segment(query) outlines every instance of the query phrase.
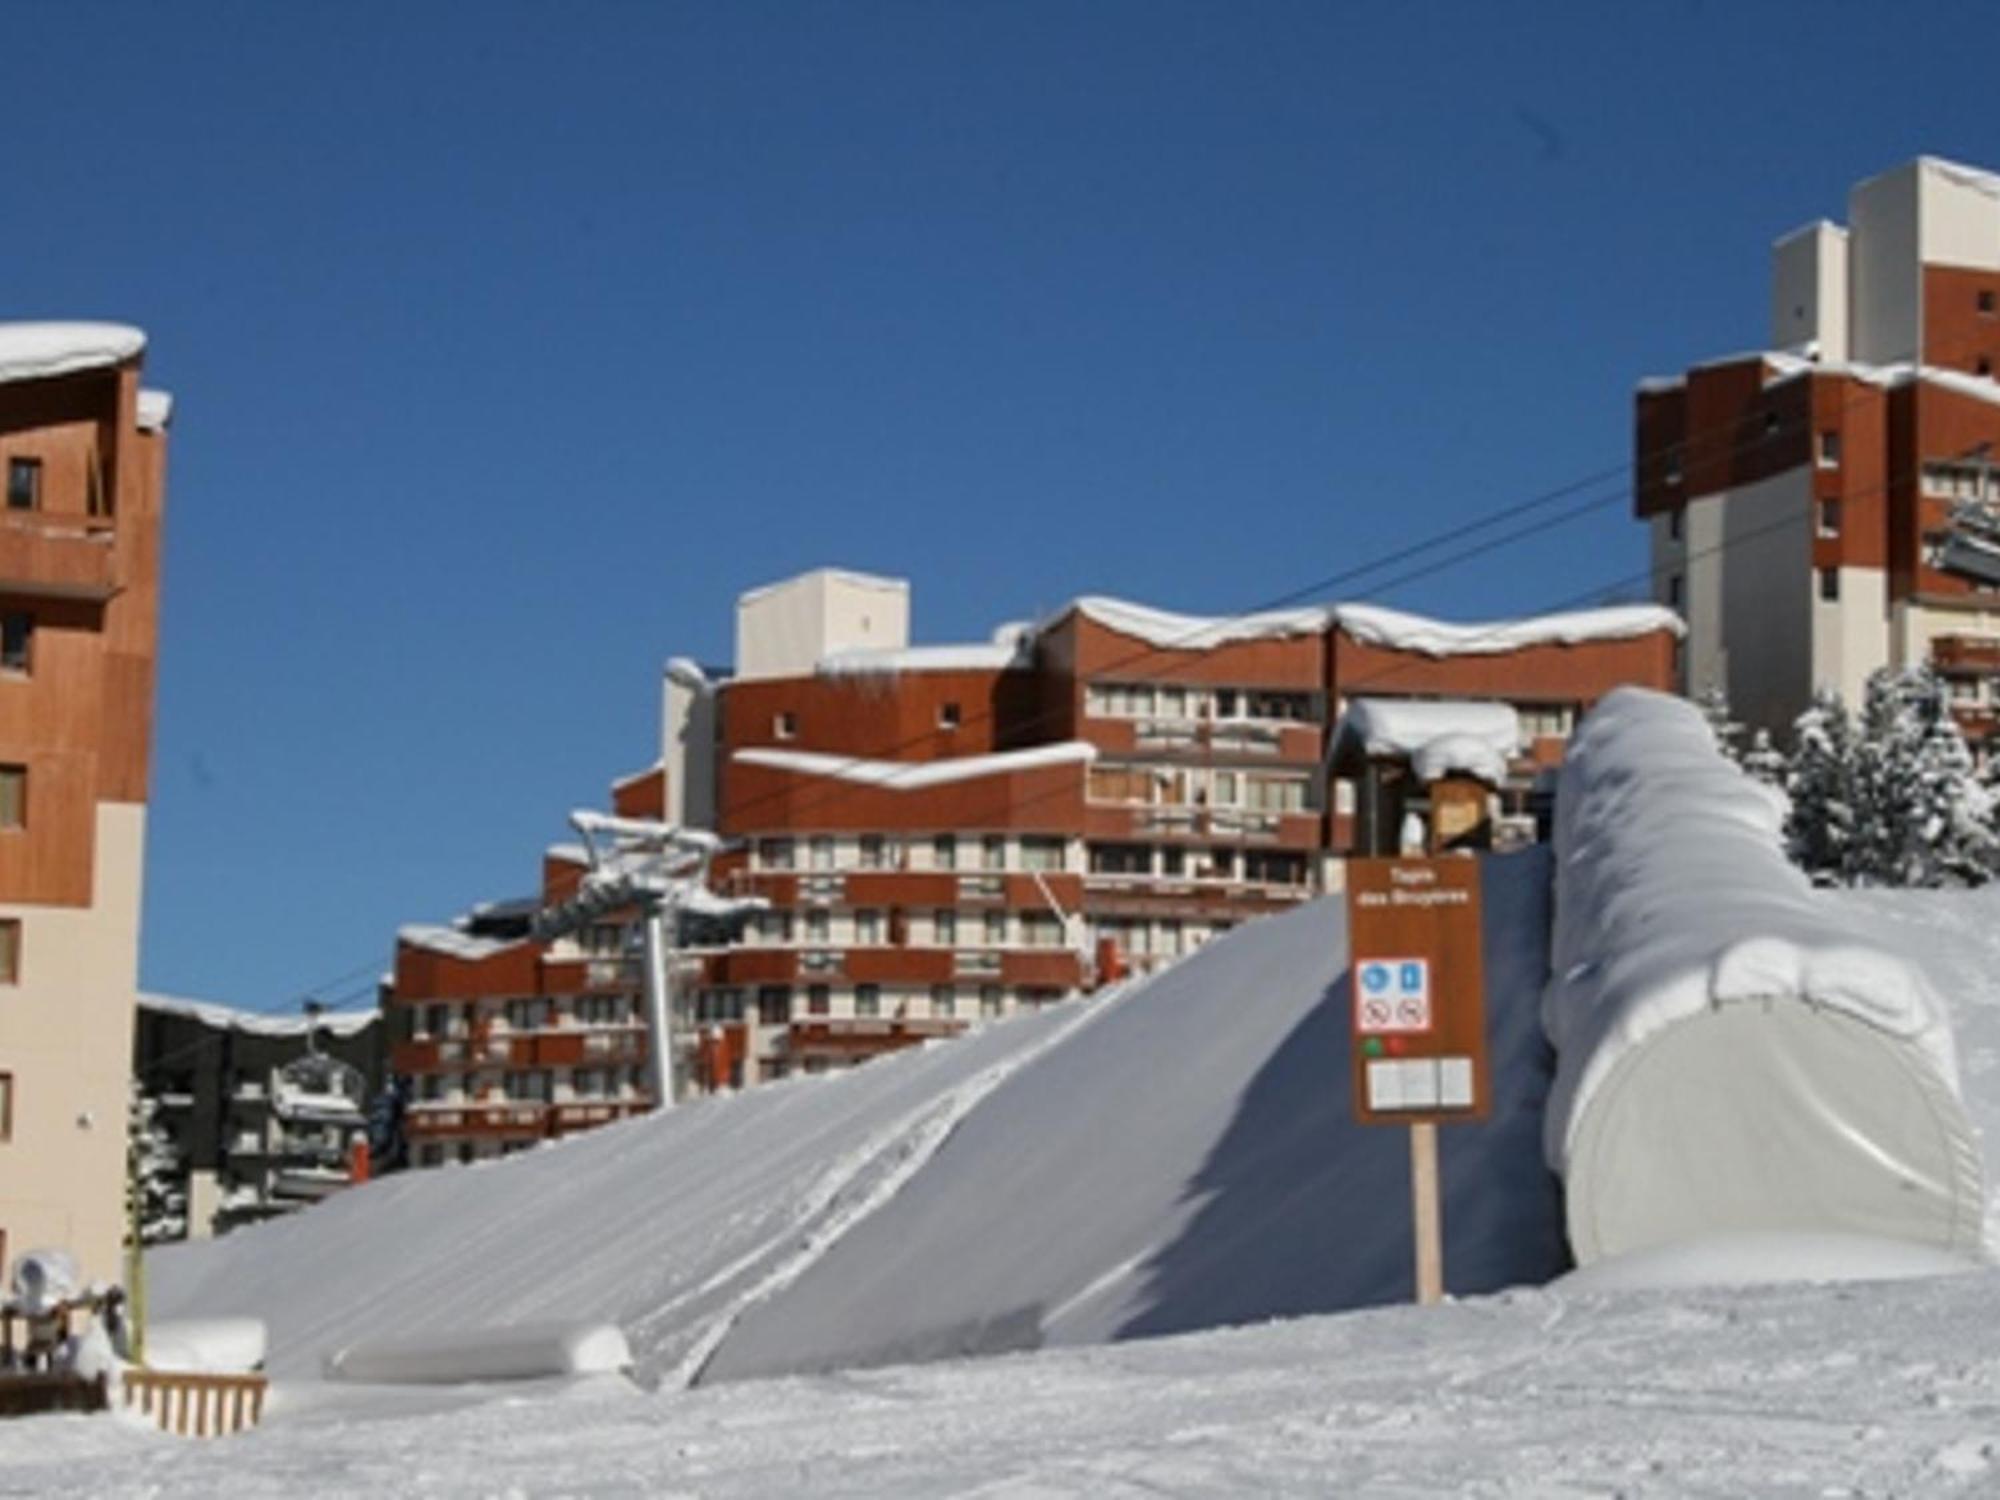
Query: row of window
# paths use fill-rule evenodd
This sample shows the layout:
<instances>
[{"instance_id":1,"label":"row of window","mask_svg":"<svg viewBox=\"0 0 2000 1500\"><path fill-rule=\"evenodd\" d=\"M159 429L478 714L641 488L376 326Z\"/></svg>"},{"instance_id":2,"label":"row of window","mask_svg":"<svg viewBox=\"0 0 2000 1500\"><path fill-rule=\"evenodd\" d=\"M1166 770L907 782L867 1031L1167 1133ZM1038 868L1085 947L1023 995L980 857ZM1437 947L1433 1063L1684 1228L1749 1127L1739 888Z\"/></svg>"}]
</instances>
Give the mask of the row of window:
<instances>
[{"instance_id":1,"label":"row of window","mask_svg":"<svg viewBox=\"0 0 2000 1500\"><path fill-rule=\"evenodd\" d=\"M967 913L963 924L956 908L938 908L929 915L931 946L950 947L982 937L986 946L1006 946L1009 935L1009 912L991 909L977 914ZM759 933L768 943L793 944L802 933L807 944L826 946L836 942L832 912L815 907L798 911L788 908L767 909L756 918ZM908 946L912 936L910 919L899 910L886 913L882 909L864 908L852 912L851 933L845 923L840 938L843 945L861 947L884 945ZM1015 915L1021 946L1058 948L1062 943L1062 923L1048 912L1026 911Z\"/></svg>"},{"instance_id":2,"label":"row of window","mask_svg":"<svg viewBox=\"0 0 2000 1500\"><path fill-rule=\"evenodd\" d=\"M645 1019L642 998L620 994L576 995L568 1003L568 1014L582 1025L618 1025ZM425 1003L416 1015L414 1024L417 1035L435 1038L466 1036L478 1007L478 1001ZM535 1030L564 1024L565 1009L551 998L525 997L505 1000L497 1010L512 1030Z\"/></svg>"},{"instance_id":3,"label":"row of window","mask_svg":"<svg viewBox=\"0 0 2000 1500\"><path fill-rule=\"evenodd\" d=\"M1305 885L1310 878L1310 864L1305 854L1287 850L1239 849L1230 847L1192 848L1177 845L1093 844L1090 851L1090 870L1092 874L1154 876L1165 878L1217 880L1240 880L1251 883Z\"/></svg>"},{"instance_id":4,"label":"row of window","mask_svg":"<svg viewBox=\"0 0 2000 1500\"><path fill-rule=\"evenodd\" d=\"M864 870L901 870L921 867L914 855L927 847L929 869L946 871L972 867L957 834L939 833L924 841L867 833L851 843L825 834L804 839L808 869L834 871L852 849L856 868ZM1028 836L1018 839L1018 868L1024 871L1059 871L1065 868L1067 843L1062 837ZM758 840L755 852L756 867L764 870L785 871L799 868L799 840L792 837L769 837ZM1009 840L1005 835L991 834L978 838L978 868L996 872L1009 868Z\"/></svg>"},{"instance_id":5,"label":"row of window","mask_svg":"<svg viewBox=\"0 0 2000 1500\"><path fill-rule=\"evenodd\" d=\"M881 985L866 982L840 992L847 1013L862 1019L969 1019L975 1012L981 1020L998 1018L1007 1012L1006 991L998 984L964 988L950 984L933 985L926 994L898 993L892 1002L887 1002ZM718 989L702 991L694 1002L694 1019L701 1024L737 1024L753 1013L758 1024L768 1026L788 1025L795 1016L795 992L786 986L762 986L751 996L741 989ZM804 987L803 1014L811 1018L832 1018L836 1015L834 986L819 984ZM1034 1004L1045 996L1041 990L1017 989L1016 1004Z\"/></svg>"},{"instance_id":6,"label":"row of window","mask_svg":"<svg viewBox=\"0 0 2000 1500\"><path fill-rule=\"evenodd\" d=\"M1304 776L1131 764L1091 765L1087 778L1087 796L1091 802L1128 805L1203 807L1242 807L1252 811L1283 814L1313 811L1311 780Z\"/></svg>"},{"instance_id":7,"label":"row of window","mask_svg":"<svg viewBox=\"0 0 2000 1500\"><path fill-rule=\"evenodd\" d=\"M1085 688L1085 711L1091 717L1186 720L1222 720L1243 719L1316 724L1323 719L1323 696L1315 692L1142 683L1090 682Z\"/></svg>"}]
</instances>

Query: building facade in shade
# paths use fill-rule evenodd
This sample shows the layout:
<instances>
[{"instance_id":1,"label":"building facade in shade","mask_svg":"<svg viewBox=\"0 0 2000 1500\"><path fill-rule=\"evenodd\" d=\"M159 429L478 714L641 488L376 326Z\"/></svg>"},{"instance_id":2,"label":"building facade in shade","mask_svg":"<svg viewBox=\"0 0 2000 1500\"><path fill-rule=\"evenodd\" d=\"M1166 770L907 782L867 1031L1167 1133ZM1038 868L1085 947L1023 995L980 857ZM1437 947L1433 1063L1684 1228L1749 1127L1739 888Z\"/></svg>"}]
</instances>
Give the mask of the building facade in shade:
<instances>
[{"instance_id":1,"label":"building facade in shade","mask_svg":"<svg viewBox=\"0 0 2000 1500\"><path fill-rule=\"evenodd\" d=\"M150 745L168 397L140 387L145 335L121 324L0 324L0 685L0 1264L32 1247L67 1246L89 1279L120 1279L130 1068Z\"/></svg>"},{"instance_id":2,"label":"building facade in shade","mask_svg":"<svg viewBox=\"0 0 2000 1500\"><path fill-rule=\"evenodd\" d=\"M403 1125L411 1166L478 1161L641 1112L652 1105L646 1072L647 1046L636 912L611 912L599 923L571 937L542 942L529 931L535 912L573 897L588 863L582 845L560 844L546 849L535 895L480 906L446 926L407 925L397 935L394 969L381 994L393 1073L408 1081ZM658 818L664 810L665 774L656 766L613 785L613 810L628 817Z\"/></svg>"},{"instance_id":3,"label":"building facade in shade","mask_svg":"<svg viewBox=\"0 0 2000 1500\"><path fill-rule=\"evenodd\" d=\"M140 1089L155 1105L153 1117L171 1149L186 1194L188 1238L203 1238L309 1205L350 1182L355 1137L366 1135L369 1106L383 1087L385 1062L380 1012L327 1012L311 1018L256 1014L205 1002L142 993L134 1026L132 1064Z\"/></svg>"},{"instance_id":4,"label":"building facade in shade","mask_svg":"<svg viewBox=\"0 0 2000 1500\"><path fill-rule=\"evenodd\" d=\"M1731 355L1640 384L1636 399L1636 513L1649 526L1656 597L1687 617L1682 679L1688 691L1724 690L1740 719L1782 733L1822 686L1857 705L1872 670L1929 663L1946 676L1958 718L1976 745L1992 739L2000 695L2000 382L2000 177L1926 156L1854 187L1846 226L1814 222L1778 240L1773 251L1770 350Z\"/></svg>"},{"instance_id":5,"label":"building facade in shade","mask_svg":"<svg viewBox=\"0 0 2000 1500\"><path fill-rule=\"evenodd\" d=\"M664 751L669 780L699 787L734 849L715 866L724 889L771 903L740 942L706 957L683 1016L710 1066L693 1070L698 1083L739 1083L842 1065L939 1036L1183 955L1230 927L1339 885L1339 858L1366 835L1426 806L1424 785L1409 773L1335 775L1329 748L1344 705L1357 696L1511 705L1519 731L1482 790L1502 839L1533 837L1528 794L1584 709L1617 684L1669 685L1681 626L1669 611L1642 605L1488 625L1449 625L1367 605L1312 608L1225 619L1185 616L1108 598L1081 598L1036 625L1003 627L990 643L924 647L879 637L909 618L906 583L827 569L747 594L738 613L737 672L700 675L684 660L671 665ZM707 714L713 739L691 734L675 703Z\"/></svg>"}]
</instances>

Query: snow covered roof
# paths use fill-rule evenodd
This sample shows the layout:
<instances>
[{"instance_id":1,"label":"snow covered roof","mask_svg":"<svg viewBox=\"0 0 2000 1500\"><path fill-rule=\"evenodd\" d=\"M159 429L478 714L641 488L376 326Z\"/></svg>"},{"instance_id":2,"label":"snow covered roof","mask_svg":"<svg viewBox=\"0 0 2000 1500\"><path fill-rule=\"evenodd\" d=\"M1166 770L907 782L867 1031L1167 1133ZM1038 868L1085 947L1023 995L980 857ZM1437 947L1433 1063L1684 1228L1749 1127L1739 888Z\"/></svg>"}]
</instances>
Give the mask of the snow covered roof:
<instances>
[{"instance_id":1,"label":"snow covered roof","mask_svg":"<svg viewBox=\"0 0 2000 1500\"><path fill-rule=\"evenodd\" d=\"M818 676L888 675L911 672L1006 670L1026 665L1018 643L972 643L887 649L850 649L823 656L815 666Z\"/></svg>"},{"instance_id":2,"label":"snow covered roof","mask_svg":"<svg viewBox=\"0 0 2000 1500\"><path fill-rule=\"evenodd\" d=\"M1329 612L1318 606L1219 617L1182 614L1107 596L1080 596L1037 623L1035 633L1046 633L1074 612L1105 627L1161 647L1201 650L1239 641L1277 639L1316 634L1324 630Z\"/></svg>"},{"instance_id":3,"label":"snow covered roof","mask_svg":"<svg viewBox=\"0 0 2000 1500\"><path fill-rule=\"evenodd\" d=\"M163 390L147 388L139 391L137 399L136 424L141 430L157 432L165 430L171 421L174 402L172 394Z\"/></svg>"},{"instance_id":4,"label":"snow covered roof","mask_svg":"<svg viewBox=\"0 0 2000 1500\"><path fill-rule=\"evenodd\" d=\"M1453 624L1375 605L1336 605L1331 612L1334 623L1347 635L1364 643L1435 656L1499 654L1535 646L1635 638L1661 631L1684 636L1685 625L1675 611L1656 605L1611 606L1484 623Z\"/></svg>"},{"instance_id":5,"label":"snow covered roof","mask_svg":"<svg viewBox=\"0 0 2000 1500\"><path fill-rule=\"evenodd\" d=\"M1350 701L1334 730L1334 753L1355 745L1369 758L1408 758L1418 779L1427 783L1452 774L1467 774L1497 786L1507 778L1507 763L1522 745L1519 715L1509 704L1477 701L1364 698Z\"/></svg>"},{"instance_id":6,"label":"snow covered roof","mask_svg":"<svg viewBox=\"0 0 2000 1500\"><path fill-rule=\"evenodd\" d=\"M812 579L821 578L838 581L854 587L906 594L910 591L907 580L833 567L821 567L750 589L737 597L739 607L754 603L778 591Z\"/></svg>"},{"instance_id":7,"label":"snow covered roof","mask_svg":"<svg viewBox=\"0 0 2000 1500\"><path fill-rule=\"evenodd\" d=\"M269 1036L305 1036L309 1023L303 1015L281 1015L246 1011L216 1003L142 992L138 997L138 1005L143 1010L192 1018L219 1030L234 1030L249 1034ZM323 1030L339 1037L354 1036L377 1022L380 1013L372 1009L364 1011L324 1011L316 1024Z\"/></svg>"},{"instance_id":8,"label":"snow covered roof","mask_svg":"<svg viewBox=\"0 0 2000 1500\"><path fill-rule=\"evenodd\" d=\"M558 843L547 846L544 852L545 858L572 864L587 865L590 861L589 853L583 845L576 843Z\"/></svg>"},{"instance_id":9,"label":"snow covered roof","mask_svg":"<svg viewBox=\"0 0 2000 1500\"><path fill-rule=\"evenodd\" d=\"M1027 749L925 762L869 760L812 752L754 748L737 750L732 757L736 762L840 780L895 791L912 791L1062 764L1091 762L1096 756L1096 747L1084 741L1066 741Z\"/></svg>"},{"instance_id":10,"label":"snow covered roof","mask_svg":"<svg viewBox=\"0 0 2000 1500\"><path fill-rule=\"evenodd\" d=\"M142 330L123 324L88 322L0 322L0 383L47 378L121 364L138 356L145 349L146 337Z\"/></svg>"},{"instance_id":11,"label":"snow covered roof","mask_svg":"<svg viewBox=\"0 0 2000 1500\"><path fill-rule=\"evenodd\" d=\"M664 670L668 679L695 692L706 692L714 685L711 676L701 665L690 658L676 655L667 660Z\"/></svg>"},{"instance_id":12,"label":"snow covered roof","mask_svg":"<svg viewBox=\"0 0 2000 1500\"><path fill-rule=\"evenodd\" d=\"M468 960L481 960L519 946L521 939L502 940L472 936L454 927L419 924L410 924L397 929L398 942L446 956Z\"/></svg>"},{"instance_id":13,"label":"snow covered roof","mask_svg":"<svg viewBox=\"0 0 2000 1500\"><path fill-rule=\"evenodd\" d=\"M665 768L665 762L663 758L640 770L615 779L611 784L614 789L621 788L636 784L650 777L660 774Z\"/></svg>"}]
</instances>

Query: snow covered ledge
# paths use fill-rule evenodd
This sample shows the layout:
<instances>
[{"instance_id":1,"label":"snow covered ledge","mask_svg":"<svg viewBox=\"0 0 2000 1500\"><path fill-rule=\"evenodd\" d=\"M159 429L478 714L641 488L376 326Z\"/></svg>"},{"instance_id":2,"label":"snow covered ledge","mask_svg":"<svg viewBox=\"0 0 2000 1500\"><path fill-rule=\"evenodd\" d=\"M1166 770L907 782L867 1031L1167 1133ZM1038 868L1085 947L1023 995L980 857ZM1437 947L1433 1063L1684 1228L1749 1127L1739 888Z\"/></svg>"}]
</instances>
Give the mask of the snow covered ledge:
<instances>
[{"instance_id":1,"label":"snow covered ledge","mask_svg":"<svg viewBox=\"0 0 2000 1500\"><path fill-rule=\"evenodd\" d=\"M1913 955L1858 942L1781 852L1782 796L1744 776L1719 755L1699 711L1678 699L1630 687L1610 694L1589 716L1570 748L1557 788L1555 922L1543 1020L1559 1060L1546 1118L1546 1155L1566 1183L1569 1238L1578 1262L1724 1231L1821 1231L1898 1238L1972 1256L1980 1251L1984 1193L1978 1145L1959 1096L1949 1019Z\"/></svg>"}]
</instances>

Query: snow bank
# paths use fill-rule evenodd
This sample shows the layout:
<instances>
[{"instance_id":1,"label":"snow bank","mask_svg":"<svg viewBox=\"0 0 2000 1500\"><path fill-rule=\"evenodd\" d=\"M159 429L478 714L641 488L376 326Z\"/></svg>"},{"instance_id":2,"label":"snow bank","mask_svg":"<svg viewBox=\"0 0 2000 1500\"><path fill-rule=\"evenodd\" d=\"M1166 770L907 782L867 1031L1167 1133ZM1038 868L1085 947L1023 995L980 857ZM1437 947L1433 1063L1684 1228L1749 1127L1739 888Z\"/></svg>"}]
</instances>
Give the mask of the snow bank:
<instances>
[{"instance_id":1,"label":"snow bank","mask_svg":"<svg viewBox=\"0 0 2000 1500\"><path fill-rule=\"evenodd\" d=\"M474 936L453 927L424 924L409 924L398 929L398 942L454 958L476 961L491 957L518 945L521 939L499 939Z\"/></svg>"},{"instance_id":2,"label":"snow bank","mask_svg":"<svg viewBox=\"0 0 2000 1500\"><path fill-rule=\"evenodd\" d=\"M1452 624L1376 605L1342 604L1330 610L1332 624L1359 642L1437 657L1505 653L1537 646L1568 645L1635 638L1663 631L1680 638L1686 627L1675 611L1656 605L1614 606L1483 623Z\"/></svg>"},{"instance_id":3,"label":"snow bank","mask_svg":"<svg viewBox=\"0 0 2000 1500\"><path fill-rule=\"evenodd\" d=\"M1978 1263L1925 1244L1903 1240L1830 1233L1764 1232L1716 1235L1609 1256L1565 1275L1552 1284L1552 1290L1569 1293L1623 1292L1697 1287L1896 1280L1977 1271Z\"/></svg>"},{"instance_id":4,"label":"snow bank","mask_svg":"<svg viewBox=\"0 0 2000 1500\"><path fill-rule=\"evenodd\" d=\"M380 1020L378 1011L323 1011L314 1023L302 1015L286 1016L246 1011L216 1003L141 992L137 999L140 1010L193 1018L213 1028L274 1037L303 1037L310 1026L339 1037L355 1036Z\"/></svg>"},{"instance_id":5,"label":"snow bank","mask_svg":"<svg viewBox=\"0 0 2000 1500\"><path fill-rule=\"evenodd\" d=\"M200 1319L148 1320L144 1332L145 1365L150 1369L179 1372L216 1373L242 1373L260 1369L267 1354L267 1329L261 1320L244 1316Z\"/></svg>"},{"instance_id":6,"label":"snow bank","mask_svg":"<svg viewBox=\"0 0 2000 1500\"><path fill-rule=\"evenodd\" d=\"M914 672L971 671L999 671L1026 665L1018 642L953 644L889 649L850 649L823 656L816 665L816 674L829 677L891 675Z\"/></svg>"},{"instance_id":7,"label":"snow bank","mask_svg":"<svg viewBox=\"0 0 2000 1500\"><path fill-rule=\"evenodd\" d=\"M1496 786L1506 779L1508 762L1520 749L1522 740L1518 712L1509 704L1488 702L1363 698L1350 700L1334 730L1334 753L1337 758L1347 749L1357 749L1368 758L1397 758L1409 760L1418 780L1426 783L1452 773L1469 774Z\"/></svg>"},{"instance_id":8,"label":"snow bank","mask_svg":"<svg viewBox=\"0 0 2000 1500\"><path fill-rule=\"evenodd\" d=\"M1181 614L1107 596L1080 596L1036 625L1036 634L1046 633L1074 612L1108 628L1159 647L1200 651L1235 642L1289 638L1320 633L1326 628L1328 610L1317 606L1222 617Z\"/></svg>"},{"instance_id":9,"label":"snow bank","mask_svg":"<svg viewBox=\"0 0 2000 1500\"><path fill-rule=\"evenodd\" d=\"M1784 801L1722 759L1698 710L1675 698L1628 687L1606 697L1573 740L1558 782L1556 910L1544 1020L1559 1061L1545 1126L1548 1161L1566 1176L1570 1242L1579 1260L1727 1230L1835 1231L1913 1240L1969 1255L1979 1247L1983 1200L1979 1153L1959 1097L1949 1018L1913 954L1858 938L1783 855L1778 841Z\"/></svg>"},{"instance_id":10,"label":"snow bank","mask_svg":"<svg viewBox=\"0 0 2000 1500\"><path fill-rule=\"evenodd\" d=\"M136 424L140 430L156 432L165 430L171 422L174 400L172 394L162 390L146 388L138 393L136 405Z\"/></svg>"},{"instance_id":11,"label":"snow bank","mask_svg":"<svg viewBox=\"0 0 2000 1500\"><path fill-rule=\"evenodd\" d=\"M0 383L52 377L121 364L140 355L147 342L142 330L122 324L87 322L0 322Z\"/></svg>"},{"instance_id":12,"label":"snow bank","mask_svg":"<svg viewBox=\"0 0 2000 1500\"><path fill-rule=\"evenodd\" d=\"M273 1375L314 1377L333 1351L390 1338L432 1340L466 1327L609 1320L623 1329L641 1378L662 1383L1129 1338L1400 1300L1412 1293L1405 1135L1354 1125L1348 1099L1345 910L1337 897L1242 927L1152 979L823 1077L800 1077L603 1128L488 1164L401 1173L340 1193L301 1214L149 1254L152 1306L163 1316L257 1315L269 1321ZM1547 854L1537 851L1486 863L1496 1107L1492 1121L1443 1132L1448 1284L1462 1294L1544 1279L1566 1267L1557 1184L1541 1159L1538 1122L1551 1067L1535 1009L1545 971Z\"/></svg>"},{"instance_id":13,"label":"snow bank","mask_svg":"<svg viewBox=\"0 0 2000 1500\"><path fill-rule=\"evenodd\" d=\"M924 762L874 760L813 752L752 748L734 751L735 762L840 780L887 790L912 791L1052 766L1087 762L1095 758L1096 748L1086 741L1065 741L1026 749Z\"/></svg>"},{"instance_id":14,"label":"snow bank","mask_svg":"<svg viewBox=\"0 0 2000 1500\"><path fill-rule=\"evenodd\" d=\"M343 1347L326 1357L325 1370L328 1379L389 1384L447 1384L528 1380L629 1371L634 1361L624 1335L616 1326L604 1323L557 1323L432 1332L379 1338Z\"/></svg>"}]
</instances>

